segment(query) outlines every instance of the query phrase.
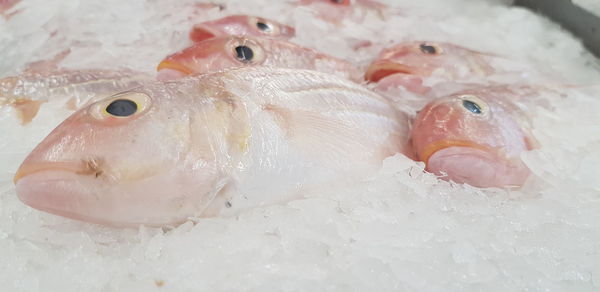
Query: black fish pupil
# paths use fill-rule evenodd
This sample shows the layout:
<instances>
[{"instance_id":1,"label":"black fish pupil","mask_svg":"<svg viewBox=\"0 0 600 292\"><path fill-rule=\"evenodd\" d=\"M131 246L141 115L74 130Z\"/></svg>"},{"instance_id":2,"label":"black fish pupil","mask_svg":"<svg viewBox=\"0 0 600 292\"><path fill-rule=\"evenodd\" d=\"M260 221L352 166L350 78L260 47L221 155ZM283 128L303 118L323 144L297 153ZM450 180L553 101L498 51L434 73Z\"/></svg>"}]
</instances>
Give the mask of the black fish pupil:
<instances>
[{"instance_id":1,"label":"black fish pupil","mask_svg":"<svg viewBox=\"0 0 600 292\"><path fill-rule=\"evenodd\" d=\"M481 108L479 105L474 102L467 100L463 100L463 107L464 107L471 112L475 114L480 114L482 113Z\"/></svg>"},{"instance_id":2,"label":"black fish pupil","mask_svg":"<svg viewBox=\"0 0 600 292\"><path fill-rule=\"evenodd\" d=\"M344 0L331 0L332 3L341 4L342 4Z\"/></svg>"},{"instance_id":3,"label":"black fish pupil","mask_svg":"<svg viewBox=\"0 0 600 292\"><path fill-rule=\"evenodd\" d=\"M137 104L134 102L130 100L122 99L117 99L112 102L107 106L106 111L110 114L115 116L124 117L129 116L133 114L137 111Z\"/></svg>"},{"instance_id":4,"label":"black fish pupil","mask_svg":"<svg viewBox=\"0 0 600 292\"><path fill-rule=\"evenodd\" d=\"M252 60L253 58L253 53L252 49L246 46L242 45L240 46L238 46L235 48L236 54L237 59L243 62L248 62Z\"/></svg>"},{"instance_id":5,"label":"black fish pupil","mask_svg":"<svg viewBox=\"0 0 600 292\"><path fill-rule=\"evenodd\" d=\"M436 48L433 46L425 44L421 44L420 46L420 50L424 53L429 54L436 54L437 52Z\"/></svg>"},{"instance_id":6,"label":"black fish pupil","mask_svg":"<svg viewBox=\"0 0 600 292\"><path fill-rule=\"evenodd\" d=\"M256 24L258 28L262 31L270 31L270 27L269 25L262 22L257 22L257 24Z\"/></svg>"}]
</instances>

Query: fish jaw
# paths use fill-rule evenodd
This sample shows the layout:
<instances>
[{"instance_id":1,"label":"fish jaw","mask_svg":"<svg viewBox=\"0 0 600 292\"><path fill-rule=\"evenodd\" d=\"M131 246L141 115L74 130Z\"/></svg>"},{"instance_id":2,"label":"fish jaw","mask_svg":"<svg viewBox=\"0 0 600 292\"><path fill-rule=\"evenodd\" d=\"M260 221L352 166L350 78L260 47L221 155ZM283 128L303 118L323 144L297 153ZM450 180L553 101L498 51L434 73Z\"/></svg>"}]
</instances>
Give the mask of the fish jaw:
<instances>
[{"instance_id":1,"label":"fish jaw","mask_svg":"<svg viewBox=\"0 0 600 292\"><path fill-rule=\"evenodd\" d=\"M443 179L453 181L457 183L466 183L478 187L495 187L510 188L522 186L529 175L530 171L520 160L511 160L498 154L481 147L457 146L450 146L439 149L430 155L427 159L426 170L437 175L441 175Z\"/></svg>"},{"instance_id":2,"label":"fish jaw","mask_svg":"<svg viewBox=\"0 0 600 292\"><path fill-rule=\"evenodd\" d=\"M392 62L381 60L383 61L377 61L370 65L365 74L365 80L369 82L378 82L383 79L391 75L398 74L405 74L409 75L413 74L414 69L409 66L403 64Z\"/></svg>"},{"instance_id":3,"label":"fish jaw","mask_svg":"<svg viewBox=\"0 0 600 292\"><path fill-rule=\"evenodd\" d=\"M186 204L183 202L170 202L152 194L153 193L169 194L174 191L167 186L172 184L157 180L142 189L127 189L117 192L109 186L111 182L101 178L88 175L84 175L58 168L54 169L48 168L22 176L16 180L16 191L20 201L33 208L56 215L72 219L85 221L93 223L117 226L137 226L141 224L156 226L179 223L195 215L179 205Z\"/></svg>"}]
</instances>

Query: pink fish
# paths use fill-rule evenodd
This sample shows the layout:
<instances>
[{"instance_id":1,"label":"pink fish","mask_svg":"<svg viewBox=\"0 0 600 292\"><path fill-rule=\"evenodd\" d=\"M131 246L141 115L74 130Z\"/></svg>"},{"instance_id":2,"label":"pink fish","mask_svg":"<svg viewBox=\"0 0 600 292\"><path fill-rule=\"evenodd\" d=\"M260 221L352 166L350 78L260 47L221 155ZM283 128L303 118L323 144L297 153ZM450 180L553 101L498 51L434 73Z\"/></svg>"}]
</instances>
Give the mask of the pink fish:
<instances>
[{"instance_id":1,"label":"pink fish","mask_svg":"<svg viewBox=\"0 0 600 292\"><path fill-rule=\"evenodd\" d=\"M345 19L352 18L357 11L363 12L363 18L365 12L374 12L378 15L383 18L384 11L388 9L388 6L373 0L299 0L298 5L310 7L316 16L326 21L334 23L339 23ZM362 21L362 16L358 18Z\"/></svg>"},{"instance_id":2,"label":"pink fish","mask_svg":"<svg viewBox=\"0 0 600 292\"><path fill-rule=\"evenodd\" d=\"M404 150L408 134L407 116L396 110L387 99L354 83L332 75L314 71L260 67L250 67L191 77L169 82L150 82L141 87L100 100L76 112L59 126L34 149L19 168L14 179L18 196L27 205L50 213L85 221L116 225L161 225L182 223L190 218L234 214L245 209L288 201L300 197L304 189L361 178L379 168L384 158Z\"/></svg>"},{"instance_id":3,"label":"pink fish","mask_svg":"<svg viewBox=\"0 0 600 292\"><path fill-rule=\"evenodd\" d=\"M415 120L411 135L412 143L418 159L425 162L427 170L438 175L445 175L445 179L480 187L519 187L525 182L530 171L519 157L521 153L536 148L537 144L531 134L525 113L519 100L526 99L531 95L539 95L533 87L494 86L465 91L432 101L419 112Z\"/></svg>"},{"instance_id":4,"label":"pink fish","mask_svg":"<svg viewBox=\"0 0 600 292\"><path fill-rule=\"evenodd\" d=\"M8 19L12 16L18 12L19 11L8 12L12 7L21 1L22 0L0 0L0 15L4 16L7 20Z\"/></svg>"},{"instance_id":5,"label":"pink fish","mask_svg":"<svg viewBox=\"0 0 600 292\"><path fill-rule=\"evenodd\" d=\"M262 66L303 69L315 70L339 75L354 81L361 81L360 71L349 62L288 42L276 40L233 36L228 37L216 38L206 40L167 57L157 67L159 80L173 79L192 74L200 74L213 72L228 68L247 66Z\"/></svg>"},{"instance_id":6,"label":"pink fish","mask_svg":"<svg viewBox=\"0 0 600 292\"><path fill-rule=\"evenodd\" d=\"M190 39L194 42L200 42L210 38L222 37L231 35L270 38L274 39L285 40L292 38L295 34L294 28L275 21L259 17L244 15L233 15L219 19L198 24L194 26L190 33Z\"/></svg>"},{"instance_id":7,"label":"pink fish","mask_svg":"<svg viewBox=\"0 0 600 292\"><path fill-rule=\"evenodd\" d=\"M40 107L43 103L50 101L64 102L67 106L74 110L94 99L103 98L118 92L138 86L144 80L152 79L148 75L128 70L115 71L107 70L56 70L52 71L27 71L18 76L5 77L0 79L0 106L10 106L14 107L19 118L23 124L30 122L37 114ZM39 63L36 67L45 67Z\"/></svg>"},{"instance_id":8,"label":"pink fish","mask_svg":"<svg viewBox=\"0 0 600 292\"><path fill-rule=\"evenodd\" d=\"M425 93L431 88L423 84L424 80L433 76L444 81L460 82L476 77L486 77L496 72L491 63L494 56L448 43L418 41L400 44L383 50L366 71L365 80L378 83L377 88L381 90L398 87L404 87L410 91L418 93Z\"/></svg>"}]
</instances>

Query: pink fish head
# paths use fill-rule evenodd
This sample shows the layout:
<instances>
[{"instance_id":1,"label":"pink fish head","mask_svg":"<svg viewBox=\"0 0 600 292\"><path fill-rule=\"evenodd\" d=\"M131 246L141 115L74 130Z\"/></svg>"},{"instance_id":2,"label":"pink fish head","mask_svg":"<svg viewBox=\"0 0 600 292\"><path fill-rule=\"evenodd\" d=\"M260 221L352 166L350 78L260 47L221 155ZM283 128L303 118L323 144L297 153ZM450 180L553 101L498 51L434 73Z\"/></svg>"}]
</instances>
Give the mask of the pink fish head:
<instances>
[{"instance_id":1,"label":"pink fish head","mask_svg":"<svg viewBox=\"0 0 600 292\"><path fill-rule=\"evenodd\" d=\"M522 185L530 172L518 156L523 152L532 148L531 139L515 115L518 114L513 107L507 106L507 101L501 102L493 100L482 94L484 91L475 92L466 92L435 100L426 105L418 114L415 120L411 135L412 143L418 159L425 162L427 170L459 183L466 183L480 187L517 187Z\"/></svg>"},{"instance_id":2,"label":"pink fish head","mask_svg":"<svg viewBox=\"0 0 600 292\"><path fill-rule=\"evenodd\" d=\"M405 76L411 76L421 78L426 78L431 76L435 73L451 81L455 81L462 78L474 75L479 76L485 76L493 73L493 70L488 62L485 54L448 43L440 43L420 41L400 44L383 50L377 58L368 68L365 75L365 80L372 82L379 82L389 78L397 78L400 86L403 86L403 80L407 80Z\"/></svg>"},{"instance_id":3,"label":"pink fish head","mask_svg":"<svg viewBox=\"0 0 600 292\"><path fill-rule=\"evenodd\" d=\"M229 68L260 65L270 67L315 70L340 75L356 81L360 79L360 71L349 62L285 41L270 39L233 36L209 39L195 44L179 52L173 54L164 59L157 67L159 80L166 80L175 79L186 75L210 73Z\"/></svg>"},{"instance_id":4,"label":"pink fish head","mask_svg":"<svg viewBox=\"0 0 600 292\"><path fill-rule=\"evenodd\" d=\"M190 33L190 39L194 42L200 42L212 38L233 35L238 35L287 40L291 38L295 35L295 28L275 21L260 17L244 15L233 15L219 19L198 24L193 27Z\"/></svg>"},{"instance_id":5,"label":"pink fish head","mask_svg":"<svg viewBox=\"0 0 600 292\"><path fill-rule=\"evenodd\" d=\"M180 222L199 214L212 198L218 185L218 167L212 151L198 146L198 140L207 139L198 130L190 128L193 120L201 118L191 116L188 106L170 97L177 89L154 85L141 90L122 93L94 103L78 111L61 124L32 151L19 168L14 178L18 197L29 206L51 213L80 220L113 225L134 225L139 224L160 225ZM205 117L211 116L207 110Z\"/></svg>"}]
</instances>

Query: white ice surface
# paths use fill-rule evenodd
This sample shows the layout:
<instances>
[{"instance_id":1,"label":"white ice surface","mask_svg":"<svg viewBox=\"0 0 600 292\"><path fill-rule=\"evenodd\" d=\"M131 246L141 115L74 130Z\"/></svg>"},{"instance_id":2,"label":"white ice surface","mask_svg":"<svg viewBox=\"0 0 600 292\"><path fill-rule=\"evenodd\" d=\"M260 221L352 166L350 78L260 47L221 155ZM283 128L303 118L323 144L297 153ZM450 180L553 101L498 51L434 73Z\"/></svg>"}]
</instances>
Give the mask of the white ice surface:
<instances>
[{"instance_id":1,"label":"white ice surface","mask_svg":"<svg viewBox=\"0 0 600 292\"><path fill-rule=\"evenodd\" d=\"M380 172L352 185L310 191L306 198L281 205L251 210L233 218L204 219L169 229L114 229L65 219L30 209L17 199L11 177L29 151L70 112L57 104L45 104L37 118L28 126L20 126L11 108L0 108L0 291L463 291L600 291L600 99L597 87L570 92L567 98L552 100L550 108L532 110L534 133L544 147L523 155L534 174L521 191L485 190L443 182L422 171L422 165L400 156L388 158ZM523 9L505 6L507 1L456 0L394 1L395 8L382 18L373 12L336 25L313 19L308 8L294 9L285 1L249 0L227 1L227 10L192 13L192 1L118 0L91 1L73 0L25 0L11 9L19 12L8 20L0 18L0 77L19 73L27 62L48 59L70 47L71 53L62 64L71 68L109 68L126 67L149 72L167 54L187 45L187 32L193 23L235 13L255 14L294 25L299 33L294 41L365 65L384 46L407 40L440 40L494 53L556 72L570 84L600 84L599 62L583 49L581 43L552 23ZM355 53L349 48L356 40L371 40L375 46Z\"/></svg>"}]
</instances>

